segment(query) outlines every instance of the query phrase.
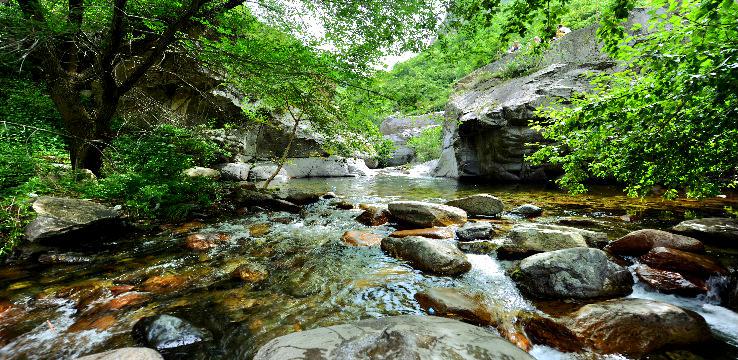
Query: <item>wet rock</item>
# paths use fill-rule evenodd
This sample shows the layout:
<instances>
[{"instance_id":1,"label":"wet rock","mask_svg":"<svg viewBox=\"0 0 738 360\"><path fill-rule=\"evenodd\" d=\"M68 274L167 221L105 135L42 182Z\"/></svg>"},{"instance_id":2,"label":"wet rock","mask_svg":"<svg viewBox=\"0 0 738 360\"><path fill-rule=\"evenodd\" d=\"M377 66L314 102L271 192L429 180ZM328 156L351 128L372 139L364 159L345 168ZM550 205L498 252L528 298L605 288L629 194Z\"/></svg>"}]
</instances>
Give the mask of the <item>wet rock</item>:
<instances>
[{"instance_id":1,"label":"wet rock","mask_svg":"<svg viewBox=\"0 0 738 360\"><path fill-rule=\"evenodd\" d=\"M227 242L230 238L229 234L222 233L200 233L189 235L185 240L185 247L194 250L199 251L203 251L211 249L216 247L222 244Z\"/></svg>"},{"instance_id":2,"label":"wet rock","mask_svg":"<svg viewBox=\"0 0 738 360\"><path fill-rule=\"evenodd\" d=\"M283 199L298 205L306 205L310 204L315 203L321 200L324 194L325 193L319 192L304 192L294 191L296 192L291 192Z\"/></svg>"},{"instance_id":3,"label":"wet rock","mask_svg":"<svg viewBox=\"0 0 738 360\"><path fill-rule=\"evenodd\" d=\"M636 357L644 355L665 347L674 347L705 343L711 339L710 330L705 321L700 315L667 303L642 299L627 298L607 301L586 305L572 315L569 321L569 327L575 333L588 345L600 353L618 353Z\"/></svg>"},{"instance_id":4,"label":"wet rock","mask_svg":"<svg viewBox=\"0 0 738 360\"><path fill-rule=\"evenodd\" d=\"M503 203L500 199L489 194L477 194L466 197L449 201L445 204L447 205L459 208L467 212L468 215L473 216L498 216L504 209Z\"/></svg>"},{"instance_id":5,"label":"wet rock","mask_svg":"<svg viewBox=\"0 0 738 360\"><path fill-rule=\"evenodd\" d=\"M457 245L460 250L466 253L479 254L491 254L499 248L499 244L492 241L486 240L482 240L478 241L469 241L459 242Z\"/></svg>"},{"instance_id":6,"label":"wet rock","mask_svg":"<svg viewBox=\"0 0 738 360\"><path fill-rule=\"evenodd\" d=\"M651 287L661 292L671 294L677 294L685 296L695 296L699 294L707 292L707 287L704 281L698 278L691 277L691 279L686 278L685 276L676 272L654 269L646 265L639 265L636 269L636 274L640 280L647 284Z\"/></svg>"},{"instance_id":7,"label":"wet rock","mask_svg":"<svg viewBox=\"0 0 738 360\"><path fill-rule=\"evenodd\" d=\"M193 167L183 171L183 175L190 177L200 177L207 178L216 179L220 178L221 173L217 170L211 168L201 167Z\"/></svg>"},{"instance_id":8,"label":"wet rock","mask_svg":"<svg viewBox=\"0 0 738 360\"><path fill-rule=\"evenodd\" d=\"M71 253L61 254L51 253L49 254L43 254L39 256L38 261L43 264L49 265L89 263L93 261L92 257Z\"/></svg>"},{"instance_id":9,"label":"wet rock","mask_svg":"<svg viewBox=\"0 0 738 360\"><path fill-rule=\"evenodd\" d=\"M162 275L160 276L153 276L144 281L141 285L142 290L155 293L167 293L185 288L190 283L189 279L181 275Z\"/></svg>"},{"instance_id":10,"label":"wet rock","mask_svg":"<svg viewBox=\"0 0 738 360\"><path fill-rule=\"evenodd\" d=\"M512 273L512 277L518 285L521 291L532 297L547 299L585 299L615 297L629 295L632 291L633 280L629 270L610 261L602 250L589 248L572 248L537 254L523 259L518 266Z\"/></svg>"},{"instance_id":11,"label":"wet rock","mask_svg":"<svg viewBox=\"0 0 738 360\"><path fill-rule=\"evenodd\" d=\"M138 305L146 302L149 298L146 294L142 293L127 293L129 294L122 295L115 298L105 305L105 308L111 310L119 310L123 308Z\"/></svg>"},{"instance_id":12,"label":"wet rock","mask_svg":"<svg viewBox=\"0 0 738 360\"><path fill-rule=\"evenodd\" d=\"M406 230L399 230L394 232L389 235L391 237L401 238L411 236L417 236L429 238L434 239L449 239L454 237L453 231L447 228L439 228L435 227L433 228L420 229Z\"/></svg>"},{"instance_id":13,"label":"wet rock","mask_svg":"<svg viewBox=\"0 0 738 360\"><path fill-rule=\"evenodd\" d=\"M194 222L189 222L181 225L172 230L173 235L179 235L191 232L191 231L199 229L205 226L206 225L201 222L197 221L192 221Z\"/></svg>"},{"instance_id":14,"label":"wet rock","mask_svg":"<svg viewBox=\"0 0 738 360\"><path fill-rule=\"evenodd\" d=\"M642 229L630 233L618 239L611 242L606 246L605 250L613 254L622 255L635 255L639 256L644 254L656 247L666 247L691 252L704 252L704 246L699 240L686 236L673 234L665 231L650 229Z\"/></svg>"},{"instance_id":15,"label":"wet rock","mask_svg":"<svg viewBox=\"0 0 738 360\"><path fill-rule=\"evenodd\" d=\"M531 204L525 204L515 208L511 210L511 213L521 216L529 218L535 217L539 216L543 214L543 209L535 205Z\"/></svg>"},{"instance_id":16,"label":"wet rock","mask_svg":"<svg viewBox=\"0 0 738 360\"><path fill-rule=\"evenodd\" d=\"M343 242L349 245L356 246L372 246L379 245L383 239L382 235L375 234L367 232L359 231L348 231L343 234L342 239Z\"/></svg>"},{"instance_id":17,"label":"wet rock","mask_svg":"<svg viewBox=\"0 0 738 360\"><path fill-rule=\"evenodd\" d=\"M474 223L470 222L465 224L461 227L457 229L456 234L459 241L466 241L481 240L490 239L496 234L497 227L491 223L487 222L476 222Z\"/></svg>"},{"instance_id":18,"label":"wet rock","mask_svg":"<svg viewBox=\"0 0 738 360\"><path fill-rule=\"evenodd\" d=\"M473 360L492 359L533 359L530 355L501 338L484 329L455 320L436 317L406 315L365 320L350 324L339 325L294 333L274 339L259 349L254 359L261 360L304 359L310 358L331 359L410 359L420 360L443 359Z\"/></svg>"},{"instance_id":19,"label":"wet rock","mask_svg":"<svg viewBox=\"0 0 738 360\"><path fill-rule=\"evenodd\" d=\"M128 347L108 351L100 353L88 355L79 358L76 360L163 360L163 357L156 351L150 348L138 347Z\"/></svg>"},{"instance_id":20,"label":"wet rock","mask_svg":"<svg viewBox=\"0 0 738 360\"><path fill-rule=\"evenodd\" d=\"M261 223L259 224L255 224L250 226L249 229L249 233L251 237L262 237L270 232L271 228L271 224L267 223Z\"/></svg>"},{"instance_id":21,"label":"wet rock","mask_svg":"<svg viewBox=\"0 0 738 360\"><path fill-rule=\"evenodd\" d=\"M727 247L738 248L738 219L728 218L701 218L703 219L686 220L671 228L675 232L696 238L703 241Z\"/></svg>"},{"instance_id":22,"label":"wet rock","mask_svg":"<svg viewBox=\"0 0 738 360\"><path fill-rule=\"evenodd\" d=\"M325 192L321 197L321 199L326 200L330 199L334 199L338 197L337 196L334 192Z\"/></svg>"},{"instance_id":23,"label":"wet rock","mask_svg":"<svg viewBox=\"0 0 738 360\"><path fill-rule=\"evenodd\" d=\"M114 315L110 314L102 315L103 316L89 318L83 317L78 318L67 330L69 332L75 332L91 330L103 331L108 329L114 325L117 321Z\"/></svg>"},{"instance_id":24,"label":"wet rock","mask_svg":"<svg viewBox=\"0 0 738 360\"><path fill-rule=\"evenodd\" d=\"M251 168L251 164L241 163L224 163L215 167L220 171L220 175L224 180L240 181L244 181L248 180L249 173Z\"/></svg>"},{"instance_id":25,"label":"wet rock","mask_svg":"<svg viewBox=\"0 0 738 360\"><path fill-rule=\"evenodd\" d=\"M725 279L725 285L720 293L721 303L724 306L728 307L734 311L738 311L738 273L734 271L730 276Z\"/></svg>"},{"instance_id":26,"label":"wet rock","mask_svg":"<svg viewBox=\"0 0 738 360\"><path fill-rule=\"evenodd\" d=\"M467 219L467 213L461 209L445 205L436 204L416 201L401 201L397 202L393 202L388 205L388 209L392 217L399 222L424 227L443 226L458 225L466 223Z\"/></svg>"},{"instance_id":27,"label":"wet rock","mask_svg":"<svg viewBox=\"0 0 738 360\"><path fill-rule=\"evenodd\" d=\"M717 262L706 256L663 247L656 247L640 258L642 262L654 268L673 271L681 273L705 276L709 276L713 274L726 274L727 270Z\"/></svg>"},{"instance_id":28,"label":"wet rock","mask_svg":"<svg viewBox=\"0 0 738 360\"><path fill-rule=\"evenodd\" d=\"M342 210L351 210L354 208L354 204L350 202L344 200L340 200L338 201L334 201L331 205L336 208Z\"/></svg>"},{"instance_id":29,"label":"wet rock","mask_svg":"<svg viewBox=\"0 0 738 360\"><path fill-rule=\"evenodd\" d=\"M522 327L529 338L533 343L548 346L564 352L578 352L582 350L584 346L577 336L577 335L567 328L565 324L559 321L537 313L525 311L518 314L518 322Z\"/></svg>"},{"instance_id":30,"label":"wet rock","mask_svg":"<svg viewBox=\"0 0 738 360\"><path fill-rule=\"evenodd\" d=\"M101 234L111 234L122 224L119 213L112 208L86 200L43 196L35 200L32 206L38 217L25 228L25 236L30 241L37 241L52 245L59 245L67 240L79 241L92 236L99 238Z\"/></svg>"},{"instance_id":31,"label":"wet rock","mask_svg":"<svg viewBox=\"0 0 738 360\"><path fill-rule=\"evenodd\" d=\"M389 221L390 214L387 206L361 204L359 207L365 211L355 219L360 223L361 223L367 226L377 226L385 224Z\"/></svg>"},{"instance_id":32,"label":"wet rock","mask_svg":"<svg viewBox=\"0 0 738 360\"><path fill-rule=\"evenodd\" d=\"M557 220L556 223L557 225L568 226L576 226L589 227L601 225L598 221L592 218L583 216L567 216L569 217L564 217Z\"/></svg>"},{"instance_id":33,"label":"wet rock","mask_svg":"<svg viewBox=\"0 0 738 360\"><path fill-rule=\"evenodd\" d=\"M142 341L148 346L152 347L158 350L175 348L201 342L207 340L209 336L204 332L186 321L176 317L168 315L158 315L151 317L146 317L140 320L133 327L134 337Z\"/></svg>"},{"instance_id":34,"label":"wet rock","mask_svg":"<svg viewBox=\"0 0 738 360\"><path fill-rule=\"evenodd\" d=\"M246 188L241 188L236 195L237 202L247 205L263 206L274 199L273 195L267 192Z\"/></svg>"},{"instance_id":35,"label":"wet rock","mask_svg":"<svg viewBox=\"0 0 738 360\"><path fill-rule=\"evenodd\" d=\"M537 253L579 247L587 247L588 245L584 235L579 229L561 226L529 223L515 226L508 234L508 239L499 250L498 252L502 258L520 258Z\"/></svg>"},{"instance_id":36,"label":"wet rock","mask_svg":"<svg viewBox=\"0 0 738 360\"><path fill-rule=\"evenodd\" d=\"M231 277L235 279L239 279L246 282L253 283L258 283L262 282L268 278L268 272L266 268L260 265L254 264L245 264L247 265L242 265L237 268L231 273Z\"/></svg>"},{"instance_id":37,"label":"wet rock","mask_svg":"<svg viewBox=\"0 0 738 360\"><path fill-rule=\"evenodd\" d=\"M135 287L132 285L117 285L109 288L109 289L113 295L116 295L121 294L127 292L133 291Z\"/></svg>"},{"instance_id":38,"label":"wet rock","mask_svg":"<svg viewBox=\"0 0 738 360\"><path fill-rule=\"evenodd\" d=\"M488 325L492 323L492 317L480 294L471 294L459 289L453 288L432 288L427 290L416 293L415 298L423 309L427 312L432 315L447 317L483 325Z\"/></svg>"},{"instance_id":39,"label":"wet rock","mask_svg":"<svg viewBox=\"0 0 738 360\"><path fill-rule=\"evenodd\" d=\"M451 242L443 240L437 240L420 237L412 237L398 238L386 237L381 242L381 246L384 251L391 256L408 261L414 268L442 275L456 275L467 272L471 269L471 265L464 254Z\"/></svg>"}]
</instances>

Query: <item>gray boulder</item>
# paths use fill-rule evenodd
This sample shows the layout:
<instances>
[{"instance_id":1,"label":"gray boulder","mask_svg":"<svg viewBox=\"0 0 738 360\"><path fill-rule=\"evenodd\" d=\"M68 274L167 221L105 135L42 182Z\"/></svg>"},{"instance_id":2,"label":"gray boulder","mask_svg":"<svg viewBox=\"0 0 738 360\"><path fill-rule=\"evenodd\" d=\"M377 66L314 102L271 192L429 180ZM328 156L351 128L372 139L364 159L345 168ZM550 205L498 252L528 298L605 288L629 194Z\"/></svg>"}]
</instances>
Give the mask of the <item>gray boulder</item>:
<instances>
[{"instance_id":1,"label":"gray boulder","mask_svg":"<svg viewBox=\"0 0 738 360\"><path fill-rule=\"evenodd\" d=\"M287 176L291 178L330 177L350 177L367 176L373 173L366 165L363 160L354 158L346 158L331 156L333 157L321 157L293 158L287 159L284 168Z\"/></svg>"},{"instance_id":2,"label":"gray boulder","mask_svg":"<svg viewBox=\"0 0 738 360\"><path fill-rule=\"evenodd\" d=\"M535 217L542 215L543 209L535 205L531 204L523 204L511 210L511 213L528 218Z\"/></svg>"},{"instance_id":3,"label":"gray boulder","mask_svg":"<svg viewBox=\"0 0 738 360\"><path fill-rule=\"evenodd\" d=\"M159 315L151 317L147 317L140 320L134 325L134 336L145 342L147 345L159 350L167 349L199 343L208 339L209 335L205 333L188 322L176 317L168 315Z\"/></svg>"},{"instance_id":4,"label":"gray boulder","mask_svg":"<svg viewBox=\"0 0 738 360\"><path fill-rule=\"evenodd\" d=\"M693 237L712 244L734 248L738 248L738 219L728 218L704 218L684 221L671 228L674 232Z\"/></svg>"},{"instance_id":5,"label":"gray boulder","mask_svg":"<svg viewBox=\"0 0 738 360\"><path fill-rule=\"evenodd\" d=\"M158 352L150 348L138 347L127 347L89 355L77 358L77 360L159 360L163 358Z\"/></svg>"},{"instance_id":6,"label":"gray boulder","mask_svg":"<svg viewBox=\"0 0 738 360\"><path fill-rule=\"evenodd\" d=\"M588 239L606 238L606 234L569 227L554 225L531 223L516 225L508 234L508 239L499 250L501 255L505 257L522 257L537 253L579 247L588 247Z\"/></svg>"},{"instance_id":7,"label":"gray boulder","mask_svg":"<svg viewBox=\"0 0 738 360\"><path fill-rule=\"evenodd\" d=\"M225 163L217 166L216 167L220 172L222 178L226 180L241 181L248 180L250 170L252 165L244 163Z\"/></svg>"},{"instance_id":8,"label":"gray boulder","mask_svg":"<svg viewBox=\"0 0 738 360\"><path fill-rule=\"evenodd\" d=\"M388 204L388 209L391 215L396 221L421 227L445 226L463 224L467 221L467 213L461 209L445 205L415 201L399 201Z\"/></svg>"},{"instance_id":9,"label":"gray boulder","mask_svg":"<svg viewBox=\"0 0 738 360\"><path fill-rule=\"evenodd\" d=\"M537 254L524 259L512 273L512 277L517 283L521 291L532 297L548 299L587 299L625 296L631 293L634 281L629 271L625 268L612 262L602 250L589 248L573 248Z\"/></svg>"},{"instance_id":10,"label":"gray boulder","mask_svg":"<svg viewBox=\"0 0 738 360\"><path fill-rule=\"evenodd\" d=\"M30 241L39 241L51 243L57 240L66 239L74 237L85 237L103 228L109 230L121 224L120 214L112 208L86 200L43 196L36 199L32 206L37 215L36 219L25 228L25 236Z\"/></svg>"},{"instance_id":11,"label":"gray boulder","mask_svg":"<svg viewBox=\"0 0 738 360\"><path fill-rule=\"evenodd\" d=\"M398 238L388 237L383 239L381 243L381 247L384 252L393 257L407 261L415 268L424 271L435 273L441 275L458 275L469 271L472 268L465 254L458 249L453 242L449 241L425 238L421 237L412 236L410 237Z\"/></svg>"},{"instance_id":12,"label":"gray boulder","mask_svg":"<svg viewBox=\"0 0 738 360\"><path fill-rule=\"evenodd\" d=\"M467 212L468 215L477 216L497 216L504 210L502 201L500 199L489 194L477 194L470 196L453 200L447 202L446 205L457 207Z\"/></svg>"},{"instance_id":13,"label":"gray boulder","mask_svg":"<svg viewBox=\"0 0 738 360\"><path fill-rule=\"evenodd\" d=\"M437 359L478 360L507 359L533 359L530 355L498 336L484 329L455 320L429 316L419 316L405 315L375 319L365 320L349 324L339 325L294 333L274 339L259 349L254 359L259 360L303 359L334 360L362 359L366 360L397 359L432 360Z\"/></svg>"},{"instance_id":14,"label":"gray boulder","mask_svg":"<svg viewBox=\"0 0 738 360\"><path fill-rule=\"evenodd\" d=\"M573 314L569 320L569 328L597 352L623 354L636 358L666 347L675 347L704 344L711 339L710 330L702 316L691 311L666 303L643 299L628 298L612 300L586 305Z\"/></svg>"},{"instance_id":15,"label":"gray boulder","mask_svg":"<svg viewBox=\"0 0 738 360\"><path fill-rule=\"evenodd\" d=\"M495 234L497 227L491 223L487 222L468 222L461 227L457 229L456 234L459 241L463 241L486 240L491 239Z\"/></svg>"}]
</instances>

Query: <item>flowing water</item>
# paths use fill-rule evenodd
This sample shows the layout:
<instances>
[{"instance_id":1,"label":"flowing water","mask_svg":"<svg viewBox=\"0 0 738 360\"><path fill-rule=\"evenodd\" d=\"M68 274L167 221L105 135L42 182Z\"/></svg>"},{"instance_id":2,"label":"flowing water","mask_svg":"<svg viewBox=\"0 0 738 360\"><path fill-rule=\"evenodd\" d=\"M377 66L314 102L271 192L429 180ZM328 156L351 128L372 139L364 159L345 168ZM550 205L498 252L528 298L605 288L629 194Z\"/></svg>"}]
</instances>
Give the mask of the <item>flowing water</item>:
<instances>
[{"instance_id":1,"label":"flowing water","mask_svg":"<svg viewBox=\"0 0 738 360\"><path fill-rule=\"evenodd\" d=\"M336 210L326 200L308 207L302 214L258 213L235 216L230 220L206 224L200 231L229 233L228 244L200 253L183 248L184 234L176 234L169 228L157 234L132 237L95 250L91 264L44 266L26 263L0 269L0 305L12 303L12 309L0 313L0 358L67 358L135 344L130 328L142 317L165 313L181 317L212 333L212 339L185 358L249 358L268 340L291 332L374 317L423 313L412 296L422 289L435 286L460 287L481 291L490 304L505 310L534 309L536 305L522 297L505 271L511 264L487 255L469 255L473 270L457 278L426 275L382 253L380 249L343 246L340 238L344 231L365 229L383 235L395 230L388 226L369 228L354 221L360 210ZM607 232L612 239L639 228L666 228L688 217L724 216L738 208L738 199L732 198L701 201L666 201L659 198L634 199L600 189L584 196L570 196L557 191L523 186L494 187L477 184L463 184L447 179L385 174L373 177L350 179L307 179L278 184L284 191L331 191L353 203L386 203L399 199L438 202L485 191L499 196L508 208L525 203L537 203L547 211L538 222L555 222L563 218L587 219L589 229ZM708 349L690 349L705 358L738 359L738 314L720 306L714 295L690 298L659 294L637 283L632 297L656 299L697 311L706 319L721 343ZM242 264L258 265L269 271L267 280L256 285L230 279L229 273ZM129 293L128 302L111 306L112 285L134 285L138 291L145 287L144 281L155 276L168 286ZM618 356L598 357L591 354L566 354L538 345L530 353L540 359L560 359L623 358ZM708 252L730 268L737 268L738 254L709 248ZM270 232L262 237L251 236L249 227L269 223ZM512 224L529 220L506 216L499 223Z\"/></svg>"}]
</instances>

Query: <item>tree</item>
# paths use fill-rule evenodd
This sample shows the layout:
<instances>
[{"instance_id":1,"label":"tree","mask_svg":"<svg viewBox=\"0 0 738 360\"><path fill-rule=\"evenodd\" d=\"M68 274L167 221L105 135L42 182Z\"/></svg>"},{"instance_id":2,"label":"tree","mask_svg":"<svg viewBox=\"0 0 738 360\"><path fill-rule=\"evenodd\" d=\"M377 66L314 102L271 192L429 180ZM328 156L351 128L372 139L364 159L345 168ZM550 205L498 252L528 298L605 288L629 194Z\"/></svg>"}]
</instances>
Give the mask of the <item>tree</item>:
<instances>
[{"instance_id":1,"label":"tree","mask_svg":"<svg viewBox=\"0 0 738 360\"><path fill-rule=\"evenodd\" d=\"M103 151L114 136L110 128L123 97L168 55L173 54L203 60L203 53L214 54L206 64L219 72L237 69L239 64L248 69L260 69L249 73L250 78L286 79L297 78L296 82L323 76L340 82L344 73L363 74L382 52L415 48L437 24L438 2L430 0L391 1L375 0L364 1L212 0L187 0L180 2L165 0L69 0L65 2L46 0L18 0L0 5L0 51L3 59L15 61L18 67L31 67L33 72L46 83L49 93L60 113L67 133L70 159L74 168L86 168L99 175L102 164ZM289 58L290 50L299 52L330 53L333 60L349 66L334 67L326 74L324 66L308 76L303 67L296 69ZM302 43L289 42L272 32L273 39L257 39L249 32L264 34L261 22L283 32L292 32L302 37ZM309 37L310 26L324 32L324 37Z\"/></svg>"}]
</instances>

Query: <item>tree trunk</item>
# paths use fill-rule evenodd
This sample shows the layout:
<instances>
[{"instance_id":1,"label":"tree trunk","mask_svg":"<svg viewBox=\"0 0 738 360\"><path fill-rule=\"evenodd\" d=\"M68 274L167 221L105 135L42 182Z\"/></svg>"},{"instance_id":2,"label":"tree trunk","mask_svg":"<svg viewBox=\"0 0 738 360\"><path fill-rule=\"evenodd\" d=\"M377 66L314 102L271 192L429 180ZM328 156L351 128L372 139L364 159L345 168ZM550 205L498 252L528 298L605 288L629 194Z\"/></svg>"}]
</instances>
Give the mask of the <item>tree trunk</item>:
<instances>
[{"instance_id":1,"label":"tree trunk","mask_svg":"<svg viewBox=\"0 0 738 360\"><path fill-rule=\"evenodd\" d=\"M267 189L269 185L282 169L285 163L291 148L293 142L296 136L296 132L300 121L300 117L296 117L292 116L295 122L287 145L278 163L278 166L274 173L267 179L263 186L263 189Z\"/></svg>"}]
</instances>

